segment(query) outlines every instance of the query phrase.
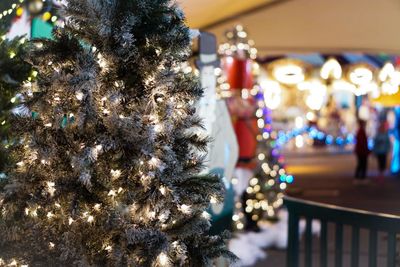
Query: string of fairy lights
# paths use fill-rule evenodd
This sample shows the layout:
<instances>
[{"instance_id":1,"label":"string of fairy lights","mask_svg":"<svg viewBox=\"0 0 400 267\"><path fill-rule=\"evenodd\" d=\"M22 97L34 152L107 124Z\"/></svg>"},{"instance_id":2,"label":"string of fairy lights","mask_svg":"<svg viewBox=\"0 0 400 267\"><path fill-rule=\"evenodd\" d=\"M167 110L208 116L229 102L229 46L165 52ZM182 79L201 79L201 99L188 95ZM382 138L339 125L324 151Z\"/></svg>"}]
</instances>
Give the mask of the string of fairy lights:
<instances>
[{"instance_id":1,"label":"string of fairy lights","mask_svg":"<svg viewBox=\"0 0 400 267\"><path fill-rule=\"evenodd\" d=\"M62 0L17 0L8 8L0 12L0 24L2 19L4 19L9 16L14 15L18 17L22 16L24 12L28 11L31 15L36 16L40 16L43 20L48 22L55 23L59 20L59 17L51 12L53 4L58 6L62 4Z\"/></svg>"},{"instance_id":2,"label":"string of fairy lights","mask_svg":"<svg viewBox=\"0 0 400 267\"><path fill-rule=\"evenodd\" d=\"M36 219L46 219L50 221L59 220L69 227L80 224L85 224L89 226L94 226L96 222L96 217L100 215L104 208L100 203L85 206L80 215L70 216L65 210L63 204L55 199L57 188L56 182L52 181L43 182L44 194L48 195L53 201L52 205L45 207L35 204L25 208L23 215ZM147 220L165 222L161 225L162 229L166 229L170 226L167 222L170 215L169 213L162 213L158 214L148 206L144 208L133 202L127 208L132 215L142 209L144 216L140 217L141 222ZM160 169L165 168L164 164L156 155L148 159L138 159L138 164L140 167L141 182L146 187L152 178L144 172L147 169ZM38 152L26 145L24 148L30 151L29 156L16 164L18 171L24 172L29 168L31 163L39 160L42 165L48 166L52 165L51 159L43 158L40 159ZM192 103L184 103L175 97L164 98L160 96L156 101L159 103L167 103L167 105L175 107L173 115L184 117L186 113L182 111ZM119 104L118 98L113 100L106 96L99 100L98 104L99 108L106 117L110 113L114 106ZM126 188L119 187L109 191L107 195L109 203L115 207L120 206L119 198L126 192ZM154 126L154 130L156 134L163 134L168 128L158 114L149 115L149 119ZM110 64L104 56L93 46L93 52L97 54L97 62L104 73L110 68ZM100 143L90 148L91 158L95 162L99 156L104 153L104 148ZM34 91L37 85L33 81L38 74L36 70L32 74L24 84L25 91ZM12 259L8 264L0 257L0 266L8 266L29 267L23 260ZM161 252L157 257L158 266L163 267L170 266L170 258L165 252ZM64 118L59 126L50 122L50 118L46 118L45 114L40 114L43 122L43 127L49 128L56 127L63 127ZM191 215L194 211L191 205L181 204L176 207L182 214ZM110 174L112 180L118 180L122 175L122 170L116 169L111 169ZM161 184L159 188L160 193L164 196L171 194L171 190ZM104 241L103 250L110 253L115 249L106 241ZM206 210L200 215L207 220L211 220L211 216ZM82 176L78 178L84 183L90 183L90 177ZM78 101L83 101L83 92L77 92L75 96ZM48 246L50 250L55 249L57 245L55 242L49 241ZM176 240L172 245L176 250L181 250L180 243ZM210 203L218 203L219 199L215 196L210 196ZM60 99L57 93L53 99L54 103L59 103ZM35 119L40 115L36 112L32 111L32 118ZM116 82L114 86L121 87L125 85L121 82ZM123 114L117 116L122 120L127 119ZM177 221L173 220L170 224L174 225ZM67 117L71 118L75 114L71 114ZM54 65L54 71L59 71ZM48 66L52 66L52 62L49 62ZM177 67L178 71L184 67ZM79 167L72 165L72 169ZM0 197L0 206L3 201Z\"/></svg>"},{"instance_id":3,"label":"string of fairy lights","mask_svg":"<svg viewBox=\"0 0 400 267\"><path fill-rule=\"evenodd\" d=\"M245 100L252 98L257 106L254 116L256 117L259 133L256 137L259 144L259 148L256 157L256 163L257 167L245 190L247 198L243 204L241 197L236 196L235 210L232 217L234 229L240 231L244 229L246 224L250 220L257 222L276 218L277 210L282 206L284 193L288 185L294 182L293 176L286 173L284 166L284 159L279 153L278 143L272 129L272 122L271 111L267 102L268 96L261 86L255 82L250 89L245 89L241 88L239 95L235 96L232 92L226 73L221 69L216 70L219 97L223 98L240 97ZM219 46L219 53L222 58L231 61L238 58L242 60L251 60L251 74L257 82L260 67L255 61L258 51L254 46L255 42L249 39L247 33L241 25L238 25L231 30L226 32L227 42ZM231 183L235 186L239 184L239 178L233 178Z\"/></svg>"}]
</instances>

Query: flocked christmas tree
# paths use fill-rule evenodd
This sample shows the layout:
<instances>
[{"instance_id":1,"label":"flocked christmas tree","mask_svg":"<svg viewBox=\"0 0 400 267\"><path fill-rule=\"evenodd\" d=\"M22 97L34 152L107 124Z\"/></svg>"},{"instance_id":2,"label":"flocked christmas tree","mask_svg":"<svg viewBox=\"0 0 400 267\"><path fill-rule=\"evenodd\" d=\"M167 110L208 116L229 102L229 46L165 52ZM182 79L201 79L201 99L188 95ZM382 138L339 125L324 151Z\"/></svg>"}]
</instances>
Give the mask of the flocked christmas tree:
<instances>
[{"instance_id":1,"label":"flocked christmas tree","mask_svg":"<svg viewBox=\"0 0 400 267\"><path fill-rule=\"evenodd\" d=\"M15 165L10 169L9 182L1 194L0 243L1 265L13 263L18 265L45 266L212 266L212 259L221 256L234 257L226 250L223 237L206 235L210 226L209 216L205 211L211 199L220 199L222 195L222 184L216 177L196 176L202 167L201 151L206 149L207 138L196 135L195 128L201 126L201 122L195 115L194 103L202 94L202 89L194 76L183 71L180 66L189 56L191 39L190 31L184 23L184 14L171 0L69 0L63 14L68 18L65 28L54 31L54 40L40 40L30 59L39 72L37 89L24 87L24 112L11 121L13 134L20 139L12 146L12 155Z\"/></svg>"},{"instance_id":2,"label":"flocked christmas tree","mask_svg":"<svg viewBox=\"0 0 400 267\"><path fill-rule=\"evenodd\" d=\"M26 55L26 38L22 37L11 40L6 39L5 32L0 32L0 175L3 176L3 171L8 160L6 148L12 140L12 137L10 131L10 123L9 118L12 112L12 110L18 102L17 92L22 83L28 79L32 80L34 73L30 64L26 63L24 59Z\"/></svg>"}]
</instances>

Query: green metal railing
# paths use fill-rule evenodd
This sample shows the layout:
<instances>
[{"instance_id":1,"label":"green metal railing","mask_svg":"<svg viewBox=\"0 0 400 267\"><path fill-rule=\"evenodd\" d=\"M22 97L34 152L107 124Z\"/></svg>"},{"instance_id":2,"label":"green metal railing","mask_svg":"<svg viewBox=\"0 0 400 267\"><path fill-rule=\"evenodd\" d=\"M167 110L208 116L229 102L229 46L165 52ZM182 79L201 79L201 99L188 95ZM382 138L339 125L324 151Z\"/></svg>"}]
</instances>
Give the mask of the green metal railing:
<instances>
[{"instance_id":1,"label":"green metal railing","mask_svg":"<svg viewBox=\"0 0 400 267\"><path fill-rule=\"evenodd\" d=\"M349 226L352 228L351 247L351 267L359 267L360 253L360 229L367 229L369 232L369 246L368 257L369 267L377 267L378 232L384 232L388 234L387 255L387 267L396 267L396 236L400 231L400 217L392 215L375 213L323 204L286 197L284 201L289 213L289 229L288 238L287 267L298 267L300 263L300 242L299 223L301 218L305 218L306 222L305 237L304 259L306 267L311 267L313 263L312 260L312 221L317 220L321 221L319 266L324 267L328 266L328 223L333 223L336 225L335 230L335 250L334 255L335 263L335 267L343 267L343 232L344 226Z\"/></svg>"}]
</instances>

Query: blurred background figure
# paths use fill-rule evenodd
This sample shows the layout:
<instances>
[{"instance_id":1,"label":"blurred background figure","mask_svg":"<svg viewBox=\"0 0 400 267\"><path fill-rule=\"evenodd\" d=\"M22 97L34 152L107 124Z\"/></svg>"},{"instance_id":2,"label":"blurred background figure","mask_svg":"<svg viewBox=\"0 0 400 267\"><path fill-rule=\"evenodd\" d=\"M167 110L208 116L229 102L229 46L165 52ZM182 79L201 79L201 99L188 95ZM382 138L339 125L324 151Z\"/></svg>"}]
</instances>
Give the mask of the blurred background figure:
<instances>
[{"instance_id":1,"label":"blurred background figure","mask_svg":"<svg viewBox=\"0 0 400 267\"><path fill-rule=\"evenodd\" d=\"M359 124L359 128L356 135L356 138L355 153L357 157L357 163L355 175L356 180L355 181L356 184L363 183L367 180L364 179L367 177L368 161L369 151L370 153L368 146L368 139L365 128L366 124L366 122L360 119Z\"/></svg>"},{"instance_id":2,"label":"blurred background figure","mask_svg":"<svg viewBox=\"0 0 400 267\"><path fill-rule=\"evenodd\" d=\"M378 179L379 183L384 181L384 176L387 166L387 161L388 153L390 152L391 148L391 144L387 127L386 123L382 122L379 127L376 135L374 139L374 143L373 152L377 159L379 172Z\"/></svg>"}]
</instances>

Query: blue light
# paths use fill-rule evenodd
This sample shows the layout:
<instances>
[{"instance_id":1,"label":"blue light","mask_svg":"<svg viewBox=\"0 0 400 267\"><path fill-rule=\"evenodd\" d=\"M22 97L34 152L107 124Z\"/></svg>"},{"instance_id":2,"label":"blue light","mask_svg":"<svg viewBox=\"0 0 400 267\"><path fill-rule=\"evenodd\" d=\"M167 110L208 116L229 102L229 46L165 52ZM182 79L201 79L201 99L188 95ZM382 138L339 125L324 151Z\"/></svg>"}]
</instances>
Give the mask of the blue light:
<instances>
[{"instance_id":1,"label":"blue light","mask_svg":"<svg viewBox=\"0 0 400 267\"><path fill-rule=\"evenodd\" d=\"M336 140L336 144L340 146L342 146L344 143L344 141L342 137L338 137Z\"/></svg>"},{"instance_id":2,"label":"blue light","mask_svg":"<svg viewBox=\"0 0 400 267\"><path fill-rule=\"evenodd\" d=\"M322 132L318 132L317 137L318 140L323 140L325 138L325 134Z\"/></svg>"},{"instance_id":3,"label":"blue light","mask_svg":"<svg viewBox=\"0 0 400 267\"><path fill-rule=\"evenodd\" d=\"M332 145L334 141L334 140L333 136L329 135L326 137L326 144L328 145Z\"/></svg>"},{"instance_id":4,"label":"blue light","mask_svg":"<svg viewBox=\"0 0 400 267\"><path fill-rule=\"evenodd\" d=\"M280 180L282 183L286 181L287 179L287 178L285 175L281 175L280 178Z\"/></svg>"},{"instance_id":5,"label":"blue light","mask_svg":"<svg viewBox=\"0 0 400 267\"><path fill-rule=\"evenodd\" d=\"M374 140L371 138L372 139L368 139L368 146L369 150L372 150L374 146Z\"/></svg>"},{"instance_id":6,"label":"blue light","mask_svg":"<svg viewBox=\"0 0 400 267\"><path fill-rule=\"evenodd\" d=\"M294 177L291 175L290 175L286 177L286 181L288 184L292 184L294 181Z\"/></svg>"},{"instance_id":7,"label":"blue light","mask_svg":"<svg viewBox=\"0 0 400 267\"><path fill-rule=\"evenodd\" d=\"M353 134L349 134L346 139L347 139L347 143L352 144L354 144L355 140L355 138Z\"/></svg>"}]
</instances>

